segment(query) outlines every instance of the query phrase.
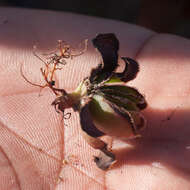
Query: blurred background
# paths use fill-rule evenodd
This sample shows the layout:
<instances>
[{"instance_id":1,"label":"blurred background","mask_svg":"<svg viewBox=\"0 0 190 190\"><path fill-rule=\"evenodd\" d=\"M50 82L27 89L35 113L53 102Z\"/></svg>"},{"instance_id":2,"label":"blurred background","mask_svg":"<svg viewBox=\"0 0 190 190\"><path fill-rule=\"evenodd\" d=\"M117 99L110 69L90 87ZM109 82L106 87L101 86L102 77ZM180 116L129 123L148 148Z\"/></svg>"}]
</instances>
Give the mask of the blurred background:
<instances>
[{"instance_id":1,"label":"blurred background","mask_svg":"<svg viewBox=\"0 0 190 190\"><path fill-rule=\"evenodd\" d=\"M190 38L190 0L116 0L118 1L110 0L103 0L99 1L95 0L83 0L79 1L75 0L37 0L39 1L31 0L0 0L0 6L23 7L27 8L44 9L54 10L61 11L66 11L88 15L113 19L131 23L146 27L157 32L171 33L179 35Z\"/></svg>"}]
</instances>

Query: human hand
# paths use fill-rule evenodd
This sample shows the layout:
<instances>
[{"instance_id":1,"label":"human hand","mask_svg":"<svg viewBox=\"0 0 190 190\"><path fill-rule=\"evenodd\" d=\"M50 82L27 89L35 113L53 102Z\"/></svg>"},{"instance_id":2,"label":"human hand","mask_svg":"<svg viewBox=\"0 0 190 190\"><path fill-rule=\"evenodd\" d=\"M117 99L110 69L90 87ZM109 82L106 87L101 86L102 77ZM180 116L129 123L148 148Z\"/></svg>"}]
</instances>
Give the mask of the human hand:
<instances>
[{"instance_id":1,"label":"human hand","mask_svg":"<svg viewBox=\"0 0 190 190\"><path fill-rule=\"evenodd\" d=\"M7 18L7 22L0 25L0 64L1 69L0 102L1 129L0 138L1 160L0 185L1 189L106 189L114 190L119 189L190 189L189 177L190 167L189 163L190 153L189 147L190 143L189 136L190 132L189 123L190 88L189 63L190 42L184 38L163 34L159 35L140 27L119 22L64 13L32 10L1 8L1 14ZM63 123L61 115L57 114L51 104L55 97L49 89L44 89L39 97L39 89L25 82L20 73L20 64L23 63L23 69L26 76L33 82L42 84L44 82L39 69L42 64L32 53L32 46L38 44L42 50L53 49L57 40L61 39L76 47L84 39L91 39L99 33L114 32L120 41L120 55L130 57L138 61L140 65L140 71L135 80L128 84L135 87L145 96L149 106L143 113L147 121L147 128L142 133L142 138L123 142L119 140L113 140L113 151L116 155L118 160L112 169L105 172L96 167L92 157L98 153L89 146L80 135L80 127L78 114L72 112L71 118ZM84 77L89 75L90 70L99 63L100 57L89 42L88 51L79 57L69 60L62 70L56 73L58 86L71 92ZM63 158L68 162L63 163Z\"/></svg>"}]
</instances>

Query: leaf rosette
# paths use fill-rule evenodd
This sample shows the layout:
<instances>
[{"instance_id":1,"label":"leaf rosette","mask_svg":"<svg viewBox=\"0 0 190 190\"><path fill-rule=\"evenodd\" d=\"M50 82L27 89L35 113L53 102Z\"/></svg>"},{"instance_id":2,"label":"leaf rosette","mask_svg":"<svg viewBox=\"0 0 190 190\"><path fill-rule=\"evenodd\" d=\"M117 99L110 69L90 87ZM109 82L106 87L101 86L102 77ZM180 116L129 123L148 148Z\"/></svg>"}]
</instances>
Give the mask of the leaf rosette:
<instances>
[{"instance_id":1,"label":"leaf rosette","mask_svg":"<svg viewBox=\"0 0 190 190\"><path fill-rule=\"evenodd\" d=\"M82 134L87 143L94 148L100 150L100 155L94 158L94 160L98 167L104 170L108 169L116 161L116 157L103 140L101 140L101 137L107 135L109 136L122 138L135 137L139 136L139 131L145 127L146 122L141 112L141 110L145 109L147 105L145 98L137 89L126 85L127 82L134 79L139 71L139 64L134 60L128 57L121 57L125 64L125 69L121 72L115 72L118 66L118 59L119 41L113 33L106 34L99 34L92 41L93 45L100 52L102 59L101 63L97 67L92 69L89 77L85 78L79 85L73 93L67 93L65 89L58 89L53 78L55 71L61 69L56 67L59 63L60 59L56 59L50 64L43 61L45 65L45 69L41 67L41 72L46 82L46 85L38 85L31 82L25 77L22 71L22 66L21 69L21 74L25 80L31 84L39 87L42 89L49 86L57 97L52 103L57 112L62 112L65 119L66 118L65 109L69 108L73 108L73 110L79 112ZM58 57L62 58L64 54Z\"/></svg>"}]
</instances>

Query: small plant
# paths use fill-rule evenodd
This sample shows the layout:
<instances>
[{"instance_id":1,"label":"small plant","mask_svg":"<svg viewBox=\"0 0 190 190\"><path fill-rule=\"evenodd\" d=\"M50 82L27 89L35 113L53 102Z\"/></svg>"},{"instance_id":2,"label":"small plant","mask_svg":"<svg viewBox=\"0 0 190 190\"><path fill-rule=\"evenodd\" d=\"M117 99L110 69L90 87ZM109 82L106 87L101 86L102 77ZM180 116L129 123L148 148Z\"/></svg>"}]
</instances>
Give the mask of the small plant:
<instances>
[{"instance_id":1,"label":"small plant","mask_svg":"<svg viewBox=\"0 0 190 190\"><path fill-rule=\"evenodd\" d=\"M117 72L115 71L118 66L118 58L119 42L115 35L111 33L106 34L99 34L92 41L94 47L98 49L102 57L102 63L95 68L91 70L90 76L82 80L74 92L68 94L65 89L61 89L55 88L54 83L53 76L61 59L52 59L53 69L49 69L49 64L45 64L45 69L41 68L41 72L46 82L46 84L42 86L31 83L23 74L22 70L21 68L21 73L25 80L31 84L42 88L47 87L51 88L54 93L57 97L52 103L57 112L62 112L64 116L65 109L69 108L73 108L73 110L79 112L82 134L87 143L94 148L100 150L100 155L95 157L94 160L98 167L104 170L108 169L116 160L114 153L109 149L107 144L99 138L105 135L116 137L135 137L139 135L139 131L144 127L146 123L144 118L141 113L141 110L145 109L147 105L146 101L142 94L136 89L125 85L125 83L135 78L139 70L139 64L134 60L127 57L121 57L125 64L123 72ZM62 54L57 57L61 58Z\"/></svg>"}]
</instances>

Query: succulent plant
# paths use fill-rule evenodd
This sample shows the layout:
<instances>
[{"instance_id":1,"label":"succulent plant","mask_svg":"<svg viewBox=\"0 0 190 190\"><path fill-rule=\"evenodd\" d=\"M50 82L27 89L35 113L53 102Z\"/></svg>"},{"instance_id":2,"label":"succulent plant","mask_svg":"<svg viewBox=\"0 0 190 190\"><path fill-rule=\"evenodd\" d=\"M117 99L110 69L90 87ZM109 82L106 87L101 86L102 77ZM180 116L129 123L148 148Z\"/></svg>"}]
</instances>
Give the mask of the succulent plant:
<instances>
[{"instance_id":1,"label":"succulent plant","mask_svg":"<svg viewBox=\"0 0 190 190\"><path fill-rule=\"evenodd\" d=\"M118 56L119 42L114 34L110 33L111 34L99 34L96 38L92 40L94 46L101 53L102 59L102 63L92 70L89 77L84 79L79 85L75 91L67 94L65 90L60 97L56 98L52 105L57 106L63 113L66 108L71 107L80 114L80 121L83 135L85 139L92 147L101 151L101 155L94 159L98 167L104 170L109 168L115 160L115 155L107 148L107 144L100 139L101 136L107 135L115 137L129 137L138 135L139 130L145 126L145 120L140 111L145 108L146 108L147 104L143 96L139 93L137 89L125 85L125 83L135 78L139 70L139 66L137 62L130 58L126 57L121 57L125 63L125 68L123 72L120 73L114 72L118 66Z\"/></svg>"},{"instance_id":2,"label":"succulent plant","mask_svg":"<svg viewBox=\"0 0 190 190\"><path fill-rule=\"evenodd\" d=\"M139 64L134 60L128 57L121 57L125 64L124 72L116 72L118 65L118 59L119 41L113 33L109 33L105 34L98 34L92 41L93 45L100 53L102 57L102 62L97 67L92 69L89 77L85 78L72 93L68 93L63 89L58 89L54 87L55 83L52 79L53 77L53 73L56 69L52 72L47 71L48 67L46 64L46 70L41 70L44 77L47 83L46 86L49 86L57 96L57 97L52 103L57 112L62 112L64 116L65 109L69 108L73 108L73 110L79 112L82 135L89 145L96 149L100 149L100 155L95 157L94 160L98 167L104 170L108 169L116 160L114 153L109 149L106 143L102 140L100 138L105 135L122 138L135 137L139 135L139 131L144 127L146 123L144 118L141 113L141 110L145 109L147 105L145 98L137 89L126 85L127 82L134 79L139 71ZM49 72L51 76L48 78ZM57 63L55 63L55 68L56 68ZM37 85L37 86L44 87L44 86Z\"/></svg>"}]
</instances>

